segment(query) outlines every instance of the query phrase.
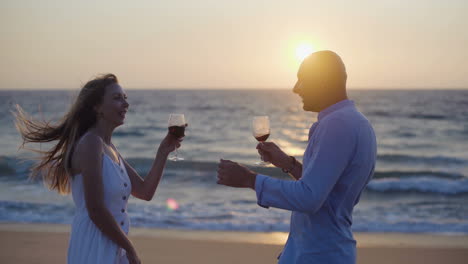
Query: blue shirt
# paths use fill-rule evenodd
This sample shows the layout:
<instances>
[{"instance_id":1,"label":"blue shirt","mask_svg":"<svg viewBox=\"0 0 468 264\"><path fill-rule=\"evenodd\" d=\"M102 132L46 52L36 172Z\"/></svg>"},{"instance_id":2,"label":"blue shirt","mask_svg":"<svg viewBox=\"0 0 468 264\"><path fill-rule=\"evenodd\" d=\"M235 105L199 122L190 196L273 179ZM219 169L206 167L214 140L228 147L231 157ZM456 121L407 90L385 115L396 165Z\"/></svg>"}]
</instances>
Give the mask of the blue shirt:
<instances>
[{"instance_id":1,"label":"blue shirt","mask_svg":"<svg viewBox=\"0 0 468 264\"><path fill-rule=\"evenodd\" d=\"M258 174L256 179L255 188L259 205L268 208L269 206L292 211L289 237L279 259L279 264L300 264L323 263L332 264L336 263L345 264L356 263L356 244L351 229L353 208L358 203L361 193L373 175L376 159L376 139L372 126L363 114L356 109L353 101L343 100L319 112L318 121L310 128L308 145L304 154L302 174L301 178L296 181L282 180Z\"/></svg>"}]
</instances>

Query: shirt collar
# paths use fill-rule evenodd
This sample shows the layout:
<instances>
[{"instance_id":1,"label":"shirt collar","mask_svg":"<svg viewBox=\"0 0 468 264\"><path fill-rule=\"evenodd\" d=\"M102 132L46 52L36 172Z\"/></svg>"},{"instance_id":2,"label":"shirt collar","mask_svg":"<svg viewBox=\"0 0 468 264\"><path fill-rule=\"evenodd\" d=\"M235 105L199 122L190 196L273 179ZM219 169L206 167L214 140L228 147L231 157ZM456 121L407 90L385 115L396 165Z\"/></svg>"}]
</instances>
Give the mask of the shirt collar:
<instances>
[{"instance_id":1,"label":"shirt collar","mask_svg":"<svg viewBox=\"0 0 468 264\"><path fill-rule=\"evenodd\" d=\"M343 100L330 106L323 110L318 113L318 122L326 116L336 111L349 106L354 106L354 101L348 99L344 99L346 100Z\"/></svg>"}]
</instances>

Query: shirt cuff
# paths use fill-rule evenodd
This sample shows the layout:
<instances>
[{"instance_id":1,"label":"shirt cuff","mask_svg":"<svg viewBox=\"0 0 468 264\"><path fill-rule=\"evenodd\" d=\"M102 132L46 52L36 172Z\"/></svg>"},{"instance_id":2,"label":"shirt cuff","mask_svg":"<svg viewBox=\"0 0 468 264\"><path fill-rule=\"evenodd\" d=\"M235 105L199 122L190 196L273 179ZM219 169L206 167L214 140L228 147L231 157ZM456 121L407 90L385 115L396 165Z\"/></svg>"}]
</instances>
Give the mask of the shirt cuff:
<instances>
[{"instance_id":1,"label":"shirt cuff","mask_svg":"<svg viewBox=\"0 0 468 264\"><path fill-rule=\"evenodd\" d=\"M268 177L268 176L257 174L255 184L255 189L257 197L257 204L262 207L267 208L269 208L269 206L265 205L262 200L263 194L263 186L265 181Z\"/></svg>"}]
</instances>

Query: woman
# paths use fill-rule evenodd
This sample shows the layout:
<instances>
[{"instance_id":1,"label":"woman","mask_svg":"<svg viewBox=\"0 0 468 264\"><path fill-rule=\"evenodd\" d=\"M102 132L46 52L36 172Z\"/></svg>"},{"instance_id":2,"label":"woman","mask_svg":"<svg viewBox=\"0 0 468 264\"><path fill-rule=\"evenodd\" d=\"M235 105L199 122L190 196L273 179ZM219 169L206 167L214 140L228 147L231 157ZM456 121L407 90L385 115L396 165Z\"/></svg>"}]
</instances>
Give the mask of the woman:
<instances>
[{"instance_id":1,"label":"woman","mask_svg":"<svg viewBox=\"0 0 468 264\"><path fill-rule=\"evenodd\" d=\"M16 116L16 125L23 138L23 144L30 142L59 142L48 151L43 153L40 163L33 168L32 178L40 174L51 188L61 193L67 193L71 190L76 209L76 213L73 220L68 253L68 263L140 263L136 250L127 236L129 229L129 219L127 213L127 202L130 194L140 199L151 200L161 179L164 167L169 153L179 147L181 141L168 134L160 144L154 161L148 175L143 179L121 156L111 140L114 129L123 124L129 106L126 96L115 75L107 74L86 83L70 110L55 127L48 122L36 122L28 118L18 105Z\"/></svg>"}]
</instances>

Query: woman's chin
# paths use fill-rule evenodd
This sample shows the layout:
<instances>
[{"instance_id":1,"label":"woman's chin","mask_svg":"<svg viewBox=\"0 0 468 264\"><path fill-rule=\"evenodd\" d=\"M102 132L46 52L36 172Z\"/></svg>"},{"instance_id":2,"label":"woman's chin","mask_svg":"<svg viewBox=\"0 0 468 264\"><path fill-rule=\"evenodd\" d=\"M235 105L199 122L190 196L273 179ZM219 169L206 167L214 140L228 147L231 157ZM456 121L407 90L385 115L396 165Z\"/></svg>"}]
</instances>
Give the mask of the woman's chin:
<instances>
[{"instance_id":1,"label":"woman's chin","mask_svg":"<svg viewBox=\"0 0 468 264\"><path fill-rule=\"evenodd\" d=\"M116 120L114 123L115 127L117 127L123 125L125 123L124 120L125 119L118 119L120 120Z\"/></svg>"}]
</instances>

